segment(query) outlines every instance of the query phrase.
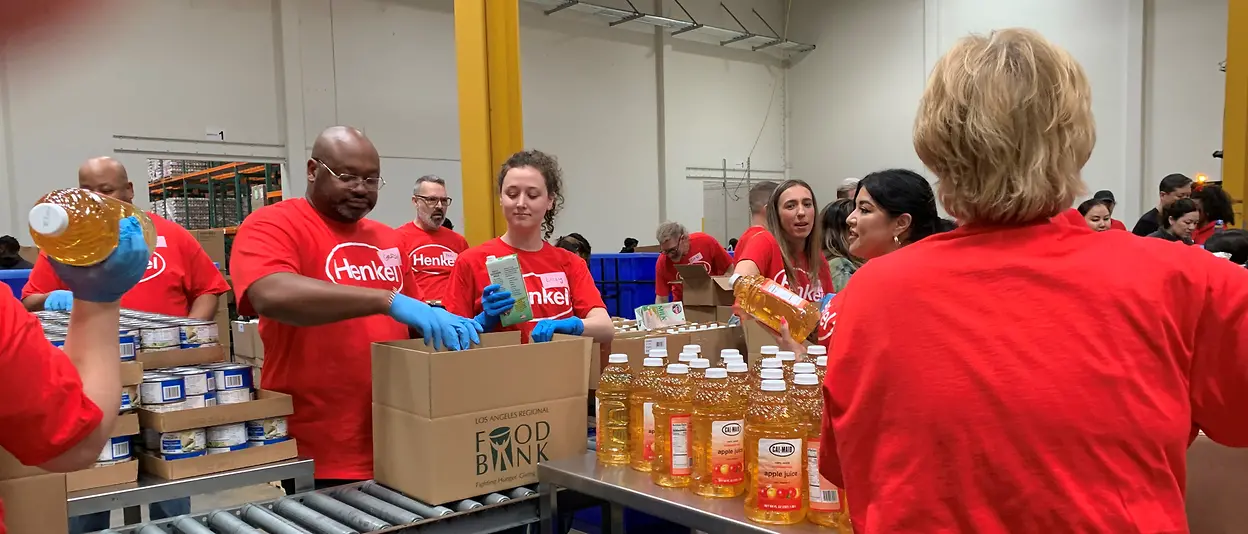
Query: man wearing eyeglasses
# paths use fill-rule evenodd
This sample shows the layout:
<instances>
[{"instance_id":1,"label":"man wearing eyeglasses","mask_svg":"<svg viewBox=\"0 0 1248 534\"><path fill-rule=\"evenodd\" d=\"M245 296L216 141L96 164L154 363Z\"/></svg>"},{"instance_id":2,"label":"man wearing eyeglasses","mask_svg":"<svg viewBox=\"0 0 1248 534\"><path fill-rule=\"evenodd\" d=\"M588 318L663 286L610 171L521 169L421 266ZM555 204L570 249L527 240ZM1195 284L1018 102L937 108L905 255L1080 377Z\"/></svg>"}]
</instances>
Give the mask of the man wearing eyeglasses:
<instances>
[{"instance_id":1,"label":"man wearing eyeglasses","mask_svg":"<svg viewBox=\"0 0 1248 534\"><path fill-rule=\"evenodd\" d=\"M373 477L371 410L371 343L409 338L408 327L416 329L429 343L459 350L479 341L480 324L422 303L398 231L365 217L375 205L384 181L380 175L380 157L374 145L357 129L339 126L326 129L315 141L307 167L306 198L295 198L262 208L246 218L236 234L230 263L241 315L260 315L259 331L267 355L262 387L292 395L295 413L288 418L288 433L297 440L300 454L314 459L316 486L325 487Z\"/></svg>"},{"instance_id":2,"label":"man wearing eyeglasses","mask_svg":"<svg viewBox=\"0 0 1248 534\"><path fill-rule=\"evenodd\" d=\"M448 285L450 274L459 254L469 247L463 236L443 226L452 200L447 194L444 179L434 175L426 175L417 179L413 191L412 201L416 211L416 219L397 228L404 240L403 252L407 254L412 265L415 282L418 292L427 302L440 302Z\"/></svg>"},{"instance_id":3,"label":"man wearing eyeglasses","mask_svg":"<svg viewBox=\"0 0 1248 534\"><path fill-rule=\"evenodd\" d=\"M683 299L683 288L676 269L676 265L700 265L712 276L720 276L728 273L733 265L733 260L728 255L726 249L713 237L702 232L689 233L682 224L669 221L660 225L656 232L656 238L659 242L661 254L656 263L656 303L667 303L669 293L676 302Z\"/></svg>"}]
</instances>

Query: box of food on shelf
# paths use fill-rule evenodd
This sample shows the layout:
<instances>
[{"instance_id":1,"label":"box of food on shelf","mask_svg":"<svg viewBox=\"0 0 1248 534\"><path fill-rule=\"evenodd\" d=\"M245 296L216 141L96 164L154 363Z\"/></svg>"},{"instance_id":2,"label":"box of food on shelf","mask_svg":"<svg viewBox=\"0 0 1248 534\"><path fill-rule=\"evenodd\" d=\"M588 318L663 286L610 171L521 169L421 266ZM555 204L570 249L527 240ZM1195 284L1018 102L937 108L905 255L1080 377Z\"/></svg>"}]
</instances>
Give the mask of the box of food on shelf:
<instances>
[{"instance_id":1,"label":"box of food on shelf","mask_svg":"<svg viewBox=\"0 0 1248 534\"><path fill-rule=\"evenodd\" d=\"M66 477L66 484L68 492L137 482L138 464L134 459L133 442L140 432L138 417L134 412L119 416L114 424L110 437L93 467L80 471L68 473Z\"/></svg>"},{"instance_id":2,"label":"box of food on shelf","mask_svg":"<svg viewBox=\"0 0 1248 534\"><path fill-rule=\"evenodd\" d=\"M295 439L287 439L271 445L246 447L217 454L207 454L175 460L166 460L164 455L152 453L145 450L138 454L139 467L145 472L166 480L176 480L242 469L292 459L298 455Z\"/></svg>"},{"instance_id":3,"label":"box of food on shelf","mask_svg":"<svg viewBox=\"0 0 1248 534\"><path fill-rule=\"evenodd\" d=\"M0 502L3 502L5 514L4 520L9 534L66 534L68 526L66 519L68 514L66 480L66 474L46 474L46 473L5 480L0 476Z\"/></svg>"}]
</instances>

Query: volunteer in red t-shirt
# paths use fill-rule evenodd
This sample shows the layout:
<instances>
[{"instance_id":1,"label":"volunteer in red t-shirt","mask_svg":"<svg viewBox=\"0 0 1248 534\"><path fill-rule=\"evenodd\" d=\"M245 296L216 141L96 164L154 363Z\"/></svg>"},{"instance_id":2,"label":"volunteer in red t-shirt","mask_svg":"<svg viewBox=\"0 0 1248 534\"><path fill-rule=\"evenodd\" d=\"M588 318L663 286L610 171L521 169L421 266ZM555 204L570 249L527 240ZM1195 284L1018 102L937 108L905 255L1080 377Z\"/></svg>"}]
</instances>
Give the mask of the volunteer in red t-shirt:
<instances>
[{"instance_id":1,"label":"volunteer in red t-shirt","mask_svg":"<svg viewBox=\"0 0 1248 534\"><path fill-rule=\"evenodd\" d=\"M69 472L87 468L95 462L110 436L120 407L121 391L117 337L119 325L119 298L143 277L149 255L141 228L134 218L121 221L118 248L102 263L88 267L69 267L58 264L51 265L75 297L64 348L58 350L45 337L37 318L25 310L16 299L0 298L0 429L0 447L24 464L55 472ZM6 533L3 504L0 503L0 534Z\"/></svg>"},{"instance_id":2,"label":"volunteer in red t-shirt","mask_svg":"<svg viewBox=\"0 0 1248 534\"><path fill-rule=\"evenodd\" d=\"M514 301L509 293L491 282L485 266L487 258L517 254L534 317L532 321L502 329L522 331L525 341L546 342L555 334L584 335L603 343L613 338L613 327L604 303L584 260L569 251L552 246L544 240L553 233L555 216L562 201L562 172L553 156L537 150L528 150L514 153L503 166L498 178L500 201L508 229L502 236L462 252L451 276L450 285L443 303L451 313L466 316L476 316L487 331L499 329L499 316L510 309Z\"/></svg>"},{"instance_id":3,"label":"volunteer in red t-shirt","mask_svg":"<svg viewBox=\"0 0 1248 534\"><path fill-rule=\"evenodd\" d=\"M121 297L121 307L128 309L205 320L213 319L218 309L219 296L231 289L222 275L195 238L184 228L153 213L147 212L157 233L156 247L151 256L146 273L139 283ZM24 304L28 310L67 310L72 302L72 294L50 266L46 257L41 253L22 292ZM99 157L84 163L78 171L78 187L133 204L133 186L123 165L113 158Z\"/></svg>"},{"instance_id":4,"label":"volunteer in red t-shirt","mask_svg":"<svg viewBox=\"0 0 1248 534\"><path fill-rule=\"evenodd\" d=\"M1195 248L1053 220L1084 188L1079 174L1095 144L1088 77L1072 57L1031 30L1012 29L962 39L936 64L919 107L914 144L920 158L936 175L943 205L963 226L867 262L833 304L840 306L828 358L820 473L846 489L854 528L867 532L1121 532L1187 532L1184 491L1189 432L1196 425L1212 440L1229 446L1248 447L1248 368L1248 279L1241 268Z\"/></svg>"},{"instance_id":5,"label":"volunteer in red t-shirt","mask_svg":"<svg viewBox=\"0 0 1248 534\"><path fill-rule=\"evenodd\" d=\"M656 232L656 238L660 245L661 253L656 263L656 303L668 302L669 295L676 301L681 301L683 296L683 286L676 268L677 265L697 265L703 267L711 276L723 276L732 270L733 260L728 255L726 249L712 236L699 232L690 233L681 223L668 221L660 225Z\"/></svg>"},{"instance_id":6,"label":"volunteer in red t-shirt","mask_svg":"<svg viewBox=\"0 0 1248 534\"><path fill-rule=\"evenodd\" d=\"M1116 219L1113 219L1112 216L1116 208L1116 200L1112 191L1106 190L1100 190L1093 195L1093 199L1102 201L1107 208L1110 217L1108 221L1109 229L1116 230L1127 230L1125 223Z\"/></svg>"},{"instance_id":7,"label":"volunteer in red t-shirt","mask_svg":"<svg viewBox=\"0 0 1248 534\"><path fill-rule=\"evenodd\" d=\"M417 213L416 219L397 228L404 240L403 252L407 254L412 266L417 294L427 302L441 301L458 255L468 248L465 238L451 229L443 227L447 210L453 200L447 195L444 179L433 175L426 175L417 179L413 191L412 201Z\"/></svg>"},{"instance_id":8,"label":"volunteer in red t-shirt","mask_svg":"<svg viewBox=\"0 0 1248 534\"><path fill-rule=\"evenodd\" d=\"M771 196L778 184L772 181L762 181L751 187L748 198L750 213L750 225L739 238L734 250L734 258L739 259L741 254L746 248L749 241L760 233L766 233L767 215L767 206Z\"/></svg>"},{"instance_id":9,"label":"volunteer in red t-shirt","mask_svg":"<svg viewBox=\"0 0 1248 534\"><path fill-rule=\"evenodd\" d=\"M761 274L774 280L804 299L818 303L833 286L829 267L822 255L822 228L817 224L818 206L812 189L802 180L789 180L779 185L773 192L767 204L767 231L759 234L738 254L734 274L747 275ZM783 241L778 241L775 236L783 236Z\"/></svg>"},{"instance_id":10,"label":"volunteer in red t-shirt","mask_svg":"<svg viewBox=\"0 0 1248 534\"><path fill-rule=\"evenodd\" d=\"M1191 236L1193 242L1202 245L1217 232L1233 226L1235 222L1235 216L1233 208L1233 201L1219 183L1202 182L1194 185L1192 189L1191 200L1197 203L1200 209L1200 221ZM1220 221L1222 226L1217 226Z\"/></svg>"},{"instance_id":11,"label":"volunteer in red t-shirt","mask_svg":"<svg viewBox=\"0 0 1248 534\"><path fill-rule=\"evenodd\" d=\"M317 483L321 487L373 477L371 411L371 343L408 338L408 326L417 329L430 342L458 350L478 341L479 325L419 301L399 232L365 217L376 204L379 189L383 186L378 151L358 129L338 126L325 130L315 141L307 168L307 197L288 200L254 211L239 228L232 250L231 267L241 315L260 315L259 332L265 346L264 388L292 395L295 413L288 418L289 434L297 440L301 455L314 458Z\"/></svg>"}]
</instances>

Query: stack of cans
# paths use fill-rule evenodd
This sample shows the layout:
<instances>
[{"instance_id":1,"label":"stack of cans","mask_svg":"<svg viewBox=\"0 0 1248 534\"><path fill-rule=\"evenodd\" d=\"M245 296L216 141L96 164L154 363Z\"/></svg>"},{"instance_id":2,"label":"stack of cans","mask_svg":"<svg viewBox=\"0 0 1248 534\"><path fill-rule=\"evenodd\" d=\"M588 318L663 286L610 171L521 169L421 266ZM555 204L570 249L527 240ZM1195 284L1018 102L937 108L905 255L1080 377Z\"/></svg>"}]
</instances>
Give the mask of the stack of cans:
<instances>
[{"instance_id":1,"label":"stack of cans","mask_svg":"<svg viewBox=\"0 0 1248 534\"><path fill-rule=\"evenodd\" d=\"M110 438L98 457L94 467L104 467L121 463L128 461L132 458L131 441L132 436L125 436Z\"/></svg>"},{"instance_id":2,"label":"stack of cans","mask_svg":"<svg viewBox=\"0 0 1248 534\"><path fill-rule=\"evenodd\" d=\"M212 427L162 433L150 428L143 428L143 449L168 461L185 459L237 451L252 447L271 445L289 440L285 417L275 417L260 420L226 424ZM126 453L128 455L128 437Z\"/></svg>"},{"instance_id":3,"label":"stack of cans","mask_svg":"<svg viewBox=\"0 0 1248 534\"><path fill-rule=\"evenodd\" d=\"M68 331L69 314L65 312L53 311L40 311L35 313L41 323L46 339L56 347L63 347ZM118 341L119 339L120 358L121 362L135 361L138 345L137 340L138 334L132 329L123 327L119 330Z\"/></svg>"},{"instance_id":4,"label":"stack of cans","mask_svg":"<svg viewBox=\"0 0 1248 534\"><path fill-rule=\"evenodd\" d=\"M143 383L139 387L139 398L143 408L154 412L168 412L247 402L254 399L254 385L252 381L252 370L250 366L230 363L216 363L196 366L186 366L154 370L144 373Z\"/></svg>"},{"instance_id":5,"label":"stack of cans","mask_svg":"<svg viewBox=\"0 0 1248 534\"><path fill-rule=\"evenodd\" d=\"M157 351L177 349L187 349L220 345L220 335L218 327L215 322L130 310L122 310L121 324L123 328L133 332L141 350L146 351Z\"/></svg>"}]
</instances>

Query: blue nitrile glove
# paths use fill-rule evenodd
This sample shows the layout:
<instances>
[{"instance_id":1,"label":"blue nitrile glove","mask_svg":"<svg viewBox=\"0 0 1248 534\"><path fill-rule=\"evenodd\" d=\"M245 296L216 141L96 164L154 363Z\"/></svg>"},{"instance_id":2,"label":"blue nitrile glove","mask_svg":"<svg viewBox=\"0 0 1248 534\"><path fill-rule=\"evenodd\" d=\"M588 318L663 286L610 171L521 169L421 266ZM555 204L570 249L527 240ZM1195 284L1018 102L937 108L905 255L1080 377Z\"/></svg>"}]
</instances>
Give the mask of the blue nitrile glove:
<instances>
[{"instance_id":1,"label":"blue nitrile glove","mask_svg":"<svg viewBox=\"0 0 1248 534\"><path fill-rule=\"evenodd\" d=\"M491 284L484 288L481 299L483 312L474 319L480 325L483 331L488 332L497 328L501 321L501 316L514 308L515 300L510 293L497 284Z\"/></svg>"},{"instance_id":2,"label":"blue nitrile glove","mask_svg":"<svg viewBox=\"0 0 1248 534\"><path fill-rule=\"evenodd\" d=\"M438 307L434 308L434 311L444 323L450 326L453 332L459 348L448 347L451 343L447 340L448 348L455 350L465 350L470 348L474 345L480 344L480 334L482 331L482 327L477 321L455 315L443 308Z\"/></svg>"},{"instance_id":3,"label":"blue nitrile glove","mask_svg":"<svg viewBox=\"0 0 1248 534\"><path fill-rule=\"evenodd\" d=\"M480 339L476 336L477 326L474 321L458 317L440 308L434 308L425 303L402 294L395 294L389 313L390 317L419 331L427 345L437 349L444 348L455 351L469 347L467 343L461 343L461 331L465 340ZM472 323L471 327L464 323Z\"/></svg>"},{"instance_id":4,"label":"blue nitrile glove","mask_svg":"<svg viewBox=\"0 0 1248 534\"><path fill-rule=\"evenodd\" d=\"M548 319L540 321L536 324L530 335L531 341L539 343L550 341L555 333L580 336L584 331L584 322L579 318L575 317L571 317L566 319L560 319L556 320Z\"/></svg>"},{"instance_id":5,"label":"blue nitrile glove","mask_svg":"<svg viewBox=\"0 0 1248 534\"><path fill-rule=\"evenodd\" d=\"M99 303L115 302L141 280L147 268L151 252L147 248L140 224L135 217L127 217L119 222L120 231L117 247L109 257L99 264L83 267L69 266L50 260L50 264L56 274L72 293L72 298Z\"/></svg>"},{"instance_id":6,"label":"blue nitrile glove","mask_svg":"<svg viewBox=\"0 0 1248 534\"><path fill-rule=\"evenodd\" d=\"M821 311L826 308L829 302L835 297L835 293L826 293L821 302L819 308Z\"/></svg>"},{"instance_id":7,"label":"blue nitrile glove","mask_svg":"<svg viewBox=\"0 0 1248 534\"><path fill-rule=\"evenodd\" d=\"M73 292L65 290L57 290L48 294L44 302L44 309L50 311L71 311L73 302Z\"/></svg>"}]
</instances>

